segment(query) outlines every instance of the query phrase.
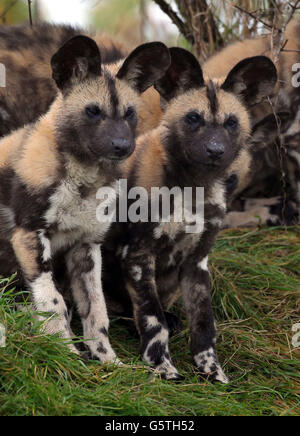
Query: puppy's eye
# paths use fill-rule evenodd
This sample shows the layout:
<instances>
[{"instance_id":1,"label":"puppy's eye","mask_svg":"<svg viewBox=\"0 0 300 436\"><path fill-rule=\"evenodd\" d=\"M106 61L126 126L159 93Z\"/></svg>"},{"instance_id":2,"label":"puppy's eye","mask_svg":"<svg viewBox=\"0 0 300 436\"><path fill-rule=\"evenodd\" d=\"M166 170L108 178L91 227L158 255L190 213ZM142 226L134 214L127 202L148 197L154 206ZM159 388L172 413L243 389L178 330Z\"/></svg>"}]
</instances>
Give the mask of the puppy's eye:
<instances>
[{"instance_id":1,"label":"puppy's eye","mask_svg":"<svg viewBox=\"0 0 300 436\"><path fill-rule=\"evenodd\" d=\"M126 112L125 115L125 119L130 120L134 119L136 114L135 109L133 107L129 107Z\"/></svg>"},{"instance_id":2,"label":"puppy's eye","mask_svg":"<svg viewBox=\"0 0 300 436\"><path fill-rule=\"evenodd\" d=\"M88 118L95 121L100 120L103 116L103 114L99 106L95 105L90 105L85 108L85 112Z\"/></svg>"},{"instance_id":3,"label":"puppy's eye","mask_svg":"<svg viewBox=\"0 0 300 436\"><path fill-rule=\"evenodd\" d=\"M232 116L231 116L225 121L224 126L224 127L228 129L233 130L237 129L238 125L238 121L236 117Z\"/></svg>"},{"instance_id":4,"label":"puppy's eye","mask_svg":"<svg viewBox=\"0 0 300 436\"><path fill-rule=\"evenodd\" d=\"M200 126L204 126L205 124L205 122L203 118L199 113L195 112L191 112L187 114L185 118L185 122L189 125L195 128Z\"/></svg>"}]
</instances>

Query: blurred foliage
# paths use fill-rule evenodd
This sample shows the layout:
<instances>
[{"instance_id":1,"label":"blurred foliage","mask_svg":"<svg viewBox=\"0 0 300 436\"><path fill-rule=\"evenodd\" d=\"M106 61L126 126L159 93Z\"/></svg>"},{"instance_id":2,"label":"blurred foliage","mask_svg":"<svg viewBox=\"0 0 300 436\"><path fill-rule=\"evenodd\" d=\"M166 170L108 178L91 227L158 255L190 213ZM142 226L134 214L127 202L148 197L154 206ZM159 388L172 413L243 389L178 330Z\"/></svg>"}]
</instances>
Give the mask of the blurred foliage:
<instances>
[{"instance_id":1,"label":"blurred foliage","mask_svg":"<svg viewBox=\"0 0 300 436\"><path fill-rule=\"evenodd\" d=\"M189 42L200 59L205 59L217 50L221 48L229 42L245 38L254 37L263 33L268 33L272 32L274 40L279 47L283 42L280 38L280 31L290 19L291 11L295 14L300 12L299 5L299 1L293 0L290 3L285 0L153 0L170 18ZM278 36L279 42L274 39Z\"/></svg>"},{"instance_id":2,"label":"blurred foliage","mask_svg":"<svg viewBox=\"0 0 300 436\"><path fill-rule=\"evenodd\" d=\"M287 16L289 4L294 4L295 0L288 2L284 0L76 0L84 4L92 27L103 31L132 46L151 40L161 40L170 45L178 45L194 51L202 61L229 42L250 37L254 37L260 34L272 31L272 25L280 28ZM28 7L27 0L0 0L0 23L11 24L28 22ZM40 0L32 0L32 6L34 22L38 21ZM70 18L72 15L72 10L70 10ZM62 5L66 0L61 0Z\"/></svg>"},{"instance_id":3,"label":"blurred foliage","mask_svg":"<svg viewBox=\"0 0 300 436\"><path fill-rule=\"evenodd\" d=\"M254 37L263 33L268 33L276 28L280 29L289 14L289 2L282 0L97 0L97 6L91 9L91 19L94 26L122 39L132 44L137 44L147 40L160 39L170 45L175 44L194 50L199 57L203 60L228 43L240 39ZM163 20L159 7L175 25L173 29ZM175 26L178 28L176 33Z\"/></svg>"},{"instance_id":4,"label":"blurred foliage","mask_svg":"<svg viewBox=\"0 0 300 436\"><path fill-rule=\"evenodd\" d=\"M185 44L185 38L178 35L178 31L175 25L172 25L171 21L167 16L163 14L153 0L99 0L94 8L91 8L90 15L90 19L93 27L104 31L132 45L136 45L148 40L161 40L170 45L179 44Z\"/></svg>"},{"instance_id":5,"label":"blurred foliage","mask_svg":"<svg viewBox=\"0 0 300 436\"><path fill-rule=\"evenodd\" d=\"M28 14L27 1L19 0L0 0L0 24L18 24L24 22L28 19Z\"/></svg>"},{"instance_id":6,"label":"blurred foliage","mask_svg":"<svg viewBox=\"0 0 300 436\"><path fill-rule=\"evenodd\" d=\"M101 0L99 5L91 10L91 19L92 25L98 29L102 29L111 34L119 36L126 39L130 43L134 44L139 42L141 38L141 32L142 20L141 13L142 2L139 0Z\"/></svg>"},{"instance_id":7,"label":"blurred foliage","mask_svg":"<svg viewBox=\"0 0 300 436\"><path fill-rule=\"evenodd\" d=\"M288 6L296 3L295 0L289 2L285 0L212 0L207 2L219 25L220 31L225 42L232 39L240 39L254 37L262 33L268 33L275 24L280 27L286 19L289 12Z\"/></svg>"}]
</instances>

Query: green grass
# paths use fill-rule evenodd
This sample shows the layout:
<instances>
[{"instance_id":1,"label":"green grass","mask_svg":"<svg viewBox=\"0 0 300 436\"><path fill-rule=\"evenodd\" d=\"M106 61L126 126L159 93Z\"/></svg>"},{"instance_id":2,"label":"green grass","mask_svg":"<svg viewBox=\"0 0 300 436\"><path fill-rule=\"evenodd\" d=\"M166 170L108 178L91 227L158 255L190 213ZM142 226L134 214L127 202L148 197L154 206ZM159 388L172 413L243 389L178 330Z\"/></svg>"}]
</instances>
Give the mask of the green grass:
<instances>
[{"instance_id":1,"label":"green grass","mask_svg":"<svg viewBox=\"0 0 300 436\"><path fill-rule=\"evenodd\" d=\"M58 338L43 336L29 311L14 310L11 296L7 289L7 281L1 281L0 322L7 327L7 347L0 349L0 415L201 415L300 415L300 350L292 347L292 325L300 321L300 228L287 229L261 229L257 231L228 231L221 234L211 259L211 267L213 279L213 298L219 333L218 353L227 373L232 381L228 386L212 385L207 382L199 383L188 348L188 331L186 327L181 333L171 339L170 347L177 367L186 378L180 385L155 378L141 362L138 356L138 339L117 319L112 320L110 334L113 345L126 366L118 369L93 362L85 363L69 353ZM175 310L181 314L182 310L180 303Z\"/></svg>"}]
</instances>

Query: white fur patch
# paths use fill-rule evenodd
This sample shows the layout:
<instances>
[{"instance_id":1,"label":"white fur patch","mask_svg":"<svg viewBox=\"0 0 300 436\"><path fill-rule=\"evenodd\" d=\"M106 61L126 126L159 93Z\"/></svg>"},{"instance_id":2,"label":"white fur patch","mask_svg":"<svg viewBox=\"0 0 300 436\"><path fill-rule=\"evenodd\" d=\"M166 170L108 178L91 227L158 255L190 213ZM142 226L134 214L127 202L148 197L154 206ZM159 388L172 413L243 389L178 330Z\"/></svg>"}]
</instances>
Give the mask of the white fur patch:
<instances>
[{"instance_id":1,"label":"white fur patch","mask_svg":"<svg viewBox=\"0 0 300 436\"><path fill-rule=\"evenodd\" d=\"M156 316L147 316L146 319L147 328L150 329L157 326L158 324L159 326L159 322Z\"/></svg>"},{"instance_id":2,"label":"white fur patch","mask_svg":"<svg viewBox=\"0 0 300 436\"><path fill-rule=\"evenodd\" d=\"M136 265L132 267L131 272L133 279L137 282L141 280L142 276L142 268L140 266Z\"/></svg>"},{"instance_id":3,"label":"white fur patch","mask_svg":"<svg viewBox=\"0 0 300 436\"><path fill-rule=\"evenodd\" d=\"M40 230L38 233L41 244L43 248L43 255L42 253L43 262L48 262L51 258L51 243L49 239L45 236L45 232L44 230Z\"/></svg>"},{"instance_id":4,"label":"white fur patch","mask_svg":"<svg viewBox=\"0 0 300 436\"><path fill-rule=\"evenodd\" d=\"M195 356L195 361L197 365L203 367L204 372L206 373L210 373L211 371L211 366L216 363L215 353L212 347L209 349L203 352L199 353Z\"/></svg>"},{"instance_id":5,"label":"white fur patch","mask_svg":"<svg viewBox=\"0 0 300 436\"><path fill-rule=\"evenodd\" d=\"M215 352L212 347L209 349L194 356L194 359L198 367L200 367L202 371L206 374L211 374L212 372L211 367L212 369L215 365L217 367L215 377L215 379L221 382L222 383L227 384L229 381L222 369L220 365L217 362Z\"/></svg>"},{"instance_id":6,"label":"white fur patch","mask_svg":"<svg viewBox=\"0 0 300 436\"><path fill-rule=\"evenodd\" d=\"M147 348L150 348L153 343L157 341L161 342L163 344L167 343L169 338L169 333L167 329L163 327L162 327L161 331L153 338L152 339L149 343Z\"/></svg>"},{"instance_id":7,"label":"white fur patch","mask_svg":"<svg viewBox=\"0 0 300 436\"><path fill-rule=\"evenodd\" d=\"M181 223L174 222L174 217L170 216L165 219L166 222L162 222L156 227L155 228L153 232L154 238L158 240L159 239L161 238L163 234L168 236L171 239L175 239L177 235L181 230L182 232L183 224Z\"/></svg>"},{"instance_id":8,"label":"white fur patch","mask_svg":"<svg viewBox=\"0 0 300 436\"><path fill-rule=\"evenodd\" d=\"M210 221L210 223L214 226L218 227L222 227L223 224L223 220L220 218L214 217L216 218L212 218Z\"/></svg>"},{"instance_id":9,"label":"white fur patch","mask_svg":"<svg viewBox=\"0 0 300 436\"><path fill-rule=\"evenodd\" d=\"M176 262L175 258L173 254L170 254L168 262L168 267L175 266L176 266Z\"/></svg>"},{"instance_id":10,"label":"white fur patch","mask_svg":"<svg viewBox=\"0 0 300 436\"><path fill-rule=\"evenodd\" d=\"M208 256L206 257L201 261L199 262L197 266L198 266L199 269L203 270L208 271Z\"/></svg>"},{"instance_id":11,"label":"white fur patch","mask_svg":"<svg viewBox=\"0 0 300 436\"><path fill-rule=\"evenodd\" d=\"M9 120L10 116L9 113L2 108L0 106L0 114L1 118L5 121Z\"/></svg>"},{"instance_id":12,"label":"white fur patch","mask_svg":"<svg viewBox=\"0 0 300 436\"><path fill-rule=\"evenodd\" d=\"M162 327L159 333L152 338L149 342L147 346L147 348L144 354L144 360L151 364L154 364L154 362L150 361L150 358L148 354L148 351L155 342L159 342L165 345L166 345L166 349L168 350L169 331L166 328Z\"/></svg>"},{"instance_id":13,"label":"white fur patch","mask_svg":"<svg viewBox=\"0 0 300 436\"><path fill-rule=\"evenodd\" d=\"M167 360L163 360L165 361L159 365L155 368L155 372L160 374L164 375L166 380L178 379L180 376L177 370L171 362Z\"/></svg>"},{"instance_id":14,"label":"white fur patch","mask_svg":"<svg viewBox=\"0 0 300 436\"><path fill-rule=\"evenodd\" d=\"M194 214L188 204L182 203L175 212L174 215L170 215L164 218L154 230L153 233L154 239L159 240L163 235L167 235L170 239L174 240L179 233L184 232L188 234L196 234L199 238L204 230L205 221L204 218L204 204L201 196L196 205L196 210L198 211Z\"/></svg>"},{"instance_id":15,"label":"white fur patch","mask_svg":"<svg viewBox=\"0 0 300 436\"><path fill-rule=\"evenodd\" d=\"M44 272L32 282L31 281L30 286L33 292L34 300L36 306L38 310L42 310L47 311L52 309L52 300L58 297L61 302L63 301L61 296L55 287L52 274L51 272Z\"/></svg>"},{"instance_id":16,"label":"white fur patch","mask_svg":"<svg viewBox=\"0 0 300 436\"><path fill-rule=\"evenodd\" d=\"M158 240L159 239L161 238L163 231L163 227L160 225L156 227L155 228L153 232L154 239Z\"/></svg>"},{"instance_id":17,"label":"white fur patch","mask_svg":"<svg viewBox=\"0 0 300 436\"><path fill-rule=\"evenodd\" d=\"M178 371L166 356L163 361L160 365L155 368L155 372L157 372L164 375L166 379L177 379L179 376ZM168 330L163 327L158 334L153 337L149 343L146 350L144 354L144 360L151 364L154 364L154 362L150 361L150 356L148 355L148 351L154 343L159 342L166 346L166 350L168 351L168 344L169 334ZM160 325L160 324L156 316L146 316L145 318L147 326L149 330L156 327Z\"/></svg>"},{"instance_id":18,"label":"white fur patch","mask_svg":"<svg viewBox=\"0 0 300 436\"><path fill-rule=\"evenodd\" d=\"M224 187L221 183L217 182L212 188L209 198L207 202L213 205L219 206L222 209L226 210L225 192L225 188Z\"/></svg>"},{"instance_id":19,"label":"white fur patch","mask_svg":"<svg viewBox=\"0 0 300 436\"><path fill-rule=\"evenodd\" d=\"M67 308L61 294L56 290L51 271L46 273L42 273L37 279L30 283L30 286L33 293L35 308L40 312L48 312L53 314L48 318L39 316L38 319L44 322L43 330L48 334L60 334L63 338L71 340L71 333L68 324L68 320L65 316L67 312ZM80 353L71 342L68 346L73 353L78 354Z\"/></svg>"},{"instance_id":20,"label":"white fur patch","mask_svg":"<svg viewBox=\"0 0 300 436\"><path fill-rule=\"evenodd\" d=\"M96 196L98 189L102 186L105 181L98 168L85 168L71 159L67 168L67 175L50 198L50 207L45 215L45 219L48 225L57 224L59 229L51 239L52 254L65 247L70 247L80 240L88 242L102 241L110 227L113 216L106 222L99 222L97 218L97 209L99 205L99 201ZM81 194L82 187L86 187L90 194L83 198ZM117 192L118 182L115 182L112 187L117 198Z\"/></svg>"},{"instance_id":21,"label":"white fur patch","mask_svg":"<svg viewBox=\"0 0 300 436\"><path fill-rule=\"evenodd\" d=\"M129 246L127 245L123 248L122 255L122 259L125 259L127 257Z\"/></svg>"}]
</instances>

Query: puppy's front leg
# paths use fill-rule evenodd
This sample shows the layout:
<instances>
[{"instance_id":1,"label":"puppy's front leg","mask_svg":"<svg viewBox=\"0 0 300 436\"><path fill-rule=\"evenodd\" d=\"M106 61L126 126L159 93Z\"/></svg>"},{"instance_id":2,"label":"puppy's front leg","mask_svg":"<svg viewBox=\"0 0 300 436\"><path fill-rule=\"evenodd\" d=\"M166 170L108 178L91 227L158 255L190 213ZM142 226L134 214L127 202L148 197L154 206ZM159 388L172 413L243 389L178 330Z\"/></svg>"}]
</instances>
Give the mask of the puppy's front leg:
<instances>
[{"instance_id":1,"label":"puppy's front leg","mask_svg":"<svg viewBox=\"0 0 300 436\"><path fill-rule=\"evenodd\" d=\"M11 243L20 266L25 278L32 293L33 302L35 307L38 312L46 312L53 315L46 319L45 324L45 331L50 334L58 334L66 339L71 339L71 334L69 328L67 307L63 298L57 289L54 281L51 263L51 246L50 241L44 230L31 231L20 227L15 229L12 236ZM71 343L69 347L74 353L79 354L75 346ZM46 318L39 316L40 321Z\"/></svg>"},{"instance_id":2,"label":"puppy's front leg","mask_svg":"<svg viewBox=\"0 0 300 436\"><path fill-rule=\"evenodd\" d=\"M210 283L208 267L208 257L201 258L197 263L194 256L190 256L181 268L180 280L183 298L189 320L191 333L191 349L192 355L201 374L208 375L210 380L225 383L229 382L221 367L218 361L215 349L216 341L216 329L211 301L210 290Z\"/></svg>"},{"instance_id":3,"label":"puppy's front leg","mask_svg":"<svg viewBox=\"0 0 300 436\"><path fill-rule=\"evenodd\" d=\"M128 253L125 258L124 263L124 268L127 280L127 287L131 297L134 309L135 322L141 338L141 349L144 360L155 368L165 379L180 379L182 378L173 364L169 352L169 333L167 324L162 307L157 294L155 278L155 261L153 256L144 252L139 252L136 246L129 246Z\"/></svg>"},{"instance_id":4,"label":"puppy's front leg","mask_svg":"<svg viewBox=\"0 0 300 436\"><path fill-rule=\"evenodd\" d=\"M99 359L102 362L112 362L119 363L115 353L110 344L108 336L109 321L104 297L102 287L102 261L100 244L77 244L67 255L67 262L69 273L71 277L71 285L73 294L83 325L85 343L89 349L93 358Z\"/></svg>"}]
</instances>

